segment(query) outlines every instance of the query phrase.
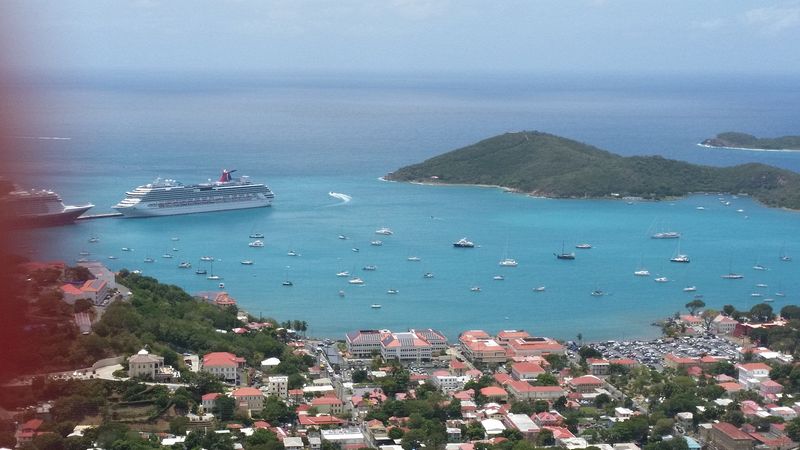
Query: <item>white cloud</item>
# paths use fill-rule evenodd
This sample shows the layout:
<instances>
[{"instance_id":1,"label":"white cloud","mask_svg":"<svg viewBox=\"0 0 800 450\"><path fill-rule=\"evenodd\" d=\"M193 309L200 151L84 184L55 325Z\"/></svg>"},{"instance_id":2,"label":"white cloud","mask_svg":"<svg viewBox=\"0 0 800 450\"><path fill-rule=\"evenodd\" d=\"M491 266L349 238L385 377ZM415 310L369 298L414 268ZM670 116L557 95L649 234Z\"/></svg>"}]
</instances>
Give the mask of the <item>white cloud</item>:
<instances>
[{"instance_id":1,"label":"white cloud","mask_svg":"<svg viewBox=\"0 0 800 450\"><path fill-rule=\"evenodd\" d=\"M755 27L765 34L774 36L788 29L800 26L800 3L796 2L785 3L781 6L771 6L749 10L744 13L744 21L749 25Z\"/></svg>"}]
</instances>

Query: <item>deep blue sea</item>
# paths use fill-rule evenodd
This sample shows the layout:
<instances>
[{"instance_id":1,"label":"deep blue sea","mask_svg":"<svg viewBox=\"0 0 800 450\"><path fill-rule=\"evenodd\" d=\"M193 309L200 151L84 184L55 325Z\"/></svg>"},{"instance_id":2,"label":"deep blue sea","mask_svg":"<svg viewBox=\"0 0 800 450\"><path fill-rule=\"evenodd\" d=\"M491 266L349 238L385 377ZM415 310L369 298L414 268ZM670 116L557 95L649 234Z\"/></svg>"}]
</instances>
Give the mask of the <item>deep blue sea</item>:
<instances>
[{"instance_id":1,"label":"deep blue sea","mask_svg":"<svg viewBox=\"0 0 800 450\"><path fill-rule=\"evenodd\" d=\"M204 254L218 259L206 268L223 277L225 288L251 314L308 321L312 335L341 338L346 331L361 328L437 327L453 339L465 329L525 329L532 333L570 339L580 332L588 340L650 338L660 332L651 322L680 310L693 296L682 289L693 284L711 308L730 303L743 310L768 297L775 309L800 301L800 213L765 208L749 199L703 195L672 202L537 199L489 188L425 186L384 182L379 177L399 167L508 131L538 130L566 136L621 154L655 154L715 166L757 161L800 171L800 154L703 149L696 143L721 131L738 130L765 137L800 133L800 79L731 77L447 76L310 75L241 77L157 75L101 75L39 81L20 140L31 149L26 164L14 169L19 184L56 189L68 204L94 202L94 213L108 212L127 190L161 176L192 183L215 179L224 167L267 183L277 193L273 208L153 219L101 219L27 233L22 245L36 258L75 261L84 250L113 269L136 269L192 292L216 290L219 283L194 274ZM690 265L668 262L678 250L678 241L649 239L650 234L668 229L681 232L680 251L692 257ZM557 261L552 253L582 242L592 243L592 250L577 250L576 261ZM335 274L347 270L364 278L365 286L353 286ZM266 234L264 249L248 248L249 234L256 231ZM451 243L466 236L479 246L470 250L453 249ZM520 262L517 268L498 267L498 261L507 255ZM742 280L720 279L729 270L745 274ZM632 276L641 265L651 270L649 279ZM376 236L373 231L384 226L394 230L394 236ZM332 191L352 197L348 203L328 195ZM779 262L781 251L796 257L794 262ZM177 269L180 261L192 262L192 270ZM669 283L653 282L658 275L669 277ZM605 297L590 296L594 289L604 290ZM242 258L254 260L252 267L239 264ZM374 272L361 271L364 265L378 266ZM288 276L295 286L280 285ZM368 245L379 238L384 246ZM757 263L770 270L753 270Z\"/></svg>"}]
</instances>

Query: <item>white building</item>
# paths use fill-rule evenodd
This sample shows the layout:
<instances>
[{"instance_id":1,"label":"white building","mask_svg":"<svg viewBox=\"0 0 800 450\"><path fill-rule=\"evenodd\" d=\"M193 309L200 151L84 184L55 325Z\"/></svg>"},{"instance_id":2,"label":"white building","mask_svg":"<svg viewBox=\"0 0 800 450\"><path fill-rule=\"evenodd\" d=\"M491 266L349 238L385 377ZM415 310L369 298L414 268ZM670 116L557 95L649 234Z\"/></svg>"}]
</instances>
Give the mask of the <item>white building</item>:
<instances>
[{"instance_id":1,"label":"white building","mask_svg":"<svg viewBox=\"0 0 800 450\"><path fill-rule=\"evenodd\" d=\"M151 355L147 350L143 349L136 354L129 357L128 360L129 367L128 372L129 376L133 378L140 378L152 380L156 380L156 376L160 369L164 364L164 358L156 355Z\"/></svg>"},{"instance_id":2,"label":"white building","mask_svg":"<svg viewBox=\"0 0 800 450\"><path fill-rule=\"evenodd\" d=\"M379 354L381 350L381 340L383 335L390 332L387 330L359 330L346 334L346 342L349 353L356 358L370 358L374 355Z\"/></svg>"},{"instance_id":3,"label":"white building","mask_svg":"<svg viewBox=\"0 0 800 450\"><path fill-rule=\"evenodd\" d=\"M432 356L432 345L425 340L418 337L415 333L409 332L387 333L380 342L381 348L381 356L386 360L390 360L395 359L399 361L417 361L417 362L430 360Z\"/></svg>"},{"instance_id":4,"label":"white building","mask_svg":"<svg viewBox=\"0 0 800 450\"><path fill-rule=\"evenodd\" d=\"M763 380L769 379L770 366L764 363L749 363L737 364L736 367L738 370L738 382L747 389L757 389Z\"/></svg>"},{"instance_id":5,"label":"white building","mask_svg":"<svg viewBox=\"0 0 800 450\"><path fill-rule=\"evenodd\" d=\"M267 382L264 387L265 394L268 396L275 396L280 398L284 400L288 398L288 376L269 376Z\"/></svg>"}]
</instances>

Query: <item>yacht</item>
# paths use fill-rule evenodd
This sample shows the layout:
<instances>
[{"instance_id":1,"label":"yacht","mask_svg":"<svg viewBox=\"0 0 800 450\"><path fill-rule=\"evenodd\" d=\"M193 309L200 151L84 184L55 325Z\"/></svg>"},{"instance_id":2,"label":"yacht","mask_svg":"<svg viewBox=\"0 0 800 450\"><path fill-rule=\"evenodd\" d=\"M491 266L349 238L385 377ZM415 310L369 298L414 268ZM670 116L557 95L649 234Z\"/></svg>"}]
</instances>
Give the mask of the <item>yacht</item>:
<instances>
[{"instance_id":1,"label":"yacht","mask_svg":"<svg viewBox=\"0 0 800 450\"><path fill-rule=\"evenodd\" d=\"M517 267L518 265L517 261L511 258L504 258L506 259L502 259L499 263L500 266L505 267Z\"/></svg>"},{"instance_id":2,"label":"yacht","mask_svg":"<svg viewBox=\"0 0 800 450\"><path fill-rule=\"evenodd\" d=\"M345 295L345 291L343 290L339 290L338 293L339 297L344 297Z\"/></svg>"},{"instance_id":3,"label":"yacht","mask_svg":"<svg viewBox=\"0 0 800 450\"><path fill-rule=\"evenodd\" d=\"M598 289L594 290L591 293L592 296L599 297L605 295L605 293L601 290L596 290Z\"/></svg>"},{"instance_id":4,"label":"yacht","mask_svg":"<svg viewBox=\"0 0 800 450\"><path fill-rule=\"evenodd\" d=\"M453 247L458 248L474 248L475 244L471 241L470 241L465 237L464 237L453 243Z\"/></svg>"},{"instance_id":5,"label":"yacht","mask_svg":"<svg viewBox=\"0 0 800 450\"><path fill-rule=\"evenodd\" d=\"M759 283L755 285L755 287L760 288L767 288L768 286L767 284L763 283Z\"/></svg>"},{"instance_id":6,"label":"yacht","mask_svg":"<svg viewBox=\"0 0 800 450\"><path fill-rule=\"evenodd\" d=\"M430 272L427 272L423 274L423 278L430 279L430 278L434 278L434 274Z\"/></svg>"},{"instance_id":7,"label":"yacht","mask_svg":"<svg viewBox=\"0 0 800 450\"><path fill-rule=\"evenodd\" d=\"M198 275L203 275L207 274L207 273L206 269L200 268L199 268L194 272Z\"/></svg>"},{"instance_id":8,"label":"yacht","mask_svg":"<svg viewBox=\"0 0 800 450\"><path fill-rule=\"evenodd\" d=\"M362 266L362 270L367 271L373 271L377 270L377 267L374 265L367 265L363 267Z\"/></svg>"},{"instance_id":9,"label":"yacht","mask_svg":"<svg viewBox=\"0 0 800 450\"><path fill-rule=\"evenodd\" d=\"M348 280L348 282L349 284L360 285L364 284L364 280L358 277L354 277Z\"/></svg>"},{"instance_id":10,"label":"yacht","mask_svg":"<svg viewBox=\"0 0 800 450\"><path fill-rule=\"evenodd\" d=\"M774 299L772 298L764 298L762 301L765 303L769 303L774 302Z\"/></svg>"},{"instance_id":11,"label":"yacht","mask_svg":"<svg viewBox=\"0 0 800 450\"><path fill-rule=\"evenodd\" d=\"M493 275L493 280L500 281L504 280L504 276L502 275L495 275L494 277Z\"/></svg>"},{"instance_id":12,"label":"yacht","mask_svg":"<svg viewBox=\"0 0 800 450\"><path fill-rule=\"evenodd\" d=\"M660 232L656 233L651 236L652 239L675 239L680 238L681 234L678 232L670 231L666 231L668 232Z\"/></svg>"},{"instance_id":13,"label":"yacht","mask_svg":"<svg viewBox=\"0 0 800 450\"><path fill-rule=\"evenodd\" d=\"M375 234L388 236L393 235L393 231L391 229L384 227L375 231Z\"/></svg>"},{"instance_id":14,"label":"yacht","mask_svg":"<svg viewBox=\"0 0 800 450\"><path fill-rule=\"evenodd\" d=\"M146 263L153 263L154 261L154 259L150 257L145 257L143 261Z\"/></svg>"},{"instance_id":15,"label":"yacht","mask_svg":"<svg viewBox=\"0 0 800 450\"><path fill-rule=\"evenodd\" d=\"M688 286L684 288L683 287L683 292L693 292L697 291L697 290L696 286Z\"/></svg>"},{"instance_id":16,"label":"yacht","mask_svg":"<svg viewBox=\"0 0 800 450\"><path fill-rule=\"evenodd\" d=\"M92 236L94 237L90 237L88 240L89 243L98 243L100 238Z\"/></svg>"},{"instance_id":17,"label":"yacht","mask_svg":"<svg viewBox=\"0 0 800 450\"><path fill-rule=\"evenodd\" d=\"M171 259L174 257L171 254L167 253L163 254L162 253L162 258L167 259Z\"/></svg>"},{"instance_id":18,"label":"yacht","mask_svg":"<svg viewBox=\"0 0 800 450\"><path fill-rule=\"evenodd\" d=\"M383 244L384 243L380 240L374 240L370 242L370 245L375 246L382 246Z\"/></svg>"},{"instance_id":19,"label":"yacht","mask_svg":"<svg viewBox=\"0 0 800 450\"><path fill-rule=\"evenodd\" d=\"M575 246L575 248L580 249L591 249L592 247L592 245L588 243L580 243Z\"/></svg>"},{"instance_id":20,"label":"yacht","mask_svg":"<svg viewBox=\"0 0 800 450\"><path fill-rule=\"evenodd\" d=\"M784 297L786 296L785 292L781 291L777 291L779 292L775 292L774 295L778 297Z\"/></svg>"},{"instance_id":21,"label":"yacht","mask_svg":"<svg viewBox=\"0 0 800 450\"><path fill-rule=\"evenodd\" d=\"M482 289L478 286L474 286L470 288L471 293L472 292L480 292L481 290Z\"/></svg>"},{"instance_id":22,"label":"yacht","mask_svg":"<svg viewBox=\"0 0 800 450\"><path fill-rule=\"evenodd\" d=\"M214 261L214 257L210 256L201 256L200 259L202 261Z\"/></svg>"},{"instance_id":23,"label":"yacht","mask_svg":"<svg viewBox=\"0 0 800 450\"><path fill-rule=\"evenodd\" d=\"M337 277L348 277L350 276L350 272L348 271L341 271L336 274Z\"/></svg>"},{"instance_id":24,"label":"yacht","mask_svg":"<svg viewBox=\"0 0 800 450\"><path fill-rule=\"evenodd\" d=\"M118 259L117 256L111 255L107 257L109 258L107 259L114 260Z\"/></svg>"},{"instance_id":25,"label":"yacht","mask_svg":"<svg viewBox=\"0 0 800 450\"><path fill-rule=\"evenodd\" d=\"M371 306L369 306L373 309L379 309L383 306L380 304L371 304Z\"/></svg>"},{"instance_id":26,"label":"yacht","mask_svg":"<svg viewBox=\"0 0 800 450\"><path fill-rule=\"evenodd\" d=\"M688 255L684 254L679 254L669 259L671 262L682 263L689 263L690 259Z\"/></svg>"},{"instance_id":27,"label":"yacht","mask_svg":"<svg viewBox=\"0 0 800 450\"><path fill-rule=\"evenodd\" d=\"M342 240L346 240L349 238L346 235L340 234L338 235L338 239Z\"/></svg>"},{"instance_id":28,"label":"yacht","mask_svg":"<svg viewBox=\"0 0 800 450\"><path fill-rule=\"evenodd\" d=\"M354 248L350 249L354 252L358 253L360 250L359 248L355 247Z\"/></svg>"},{"instance_id":29,"label":"yacht","mask_svg":"<svg viewBox=\"0 0 800 450\"><path fill-rule=\"evenodd\" d=\"M762 297L763 295L763 294L756 292L754 292L749 295L752 297Z\"/></svg>"},{"instance_id":30,"label":"yacht","mask_svg":"<svg viewBox=\"0 0 800 450\"><path fill-rule=\"evenodd\" d=\"M222 278L218 275L212 275L214 274L207 276L207 279L210 280L219 280Z\"/></svg>"},{"instance_id":31,"label":"yacht","mask_svg":"<svg viewBox=\"0 0 800 450\"><path fill-rule=\"evenodd\" d=\"M287 256L300 256L299 253L298 253L293 250L289 250L287 253Z\"/></svg>"},{"instance_id":32,"label":"yacht","mask_svg":"<svg viewBox=\"0 0 800 450\"><path fill-rule=\"evenodd\" d=\"M251 260L243 260L239 262L241 263L239 264L246 265L252 265L255 263Z\"/></svg>"},{"instance_id":33,"label":"yacht","mask_svg":"<svg viewBox=\"0 0 800 450\"><path fill-rule=\"evenodd\" d=\"M636 270L634 273L635 276L646 277L650 276L650 272L646 269L639 269L641 270Z\"/></svg>"},{"instance_id":34,"label":"yacht","mask_svg":"<svg viewBox=\"0 0 800 450\"><path fill-rule=\"evenodd\" d=\"M388 289L387 292L387 294L397 294L400 292L396 289Z\"/></svg>"},{"instance_id":35,"label":"yacht","mask_svg":"<svg viewBox=\"0 0 800 450\"><path fill-rule=\"evenodd\" d=\"M664 283L669 282L669 279L666 277L657 277L659 278L655 278L654 281L660 283Z\"/></svg>"},{"instance_id":36,"label":"yacht","mask_svg":"<svg viewBox=\"0 0 800 450\"><path fill-rule=\"evenodd\" d=\"M293 282L288 280L286 280L282 282L282 286L293 286Z\"/></svg>"},{"instance_id":37,"label":"yacht","mask_svg":"<svg viewBox=\"0 0 800 450\"><path fill-rule=\"evenodd\" d=\"M178 266L178 268L185 269L191 268L191 263L187 262L181 262Z\"/></svg>"},{"instance_id":38,"label":"yacht","mask_svg":"<svg viewBox=\"0 0 800 450\"><path fill-rule=\"evenodd\" d=\"M533 291L536 292L543 292L547 289L546 288L545 286L540 286L533 288Z\"/></svg>"},{"instance_id":39,"label":"yacht","mask_svg":"<svg viewBox=\"0 0 800 450\"><path fill-rule=\"evenodd\" d=\"M174 241L178 241L181 239L178 237L171 237L171 240Z\"/></svg>"},{"instance_id":40,"label":"yacht","mask_svg":"<svg viewBox=\"0 0 800 450\"><path fill-rule=\"evenodd\" d=\"M409 261L417 262L422 260L420 259L422 258L415 256L410 256L406 259Z\"/></svg>"},{"instance_id":41,"label":"yacht","mask_svg":"<svg viewBox=\"0 0 800 450\"><path fill-rule=\"evenodd\" d=\"M254 239L264 239L265 237L266 236L262 233L258 232L254 233L249 234L249 238Z\"/></svg>"},{"instance_id":42,"label":"yacht","mask_svg":"<svg viewBox=\"0 0 800 450\"><path fill-rule=\"evenodd\" d=\"M739 274L731 272L731 273L721 275L721 278L726 279L740 279L744 278L742 274Z\"/></svg>"},{"instance_id":43,"label":"yacht","mask_svg":"<svg viewBox=\"0 0 800 450\"><path fill-rule=\"evenodd\" d=\"M247 175L234 180L232 174L236 170L223 170L218 181L191 185L186 185L171 179L157 179L152 183L139 186L126 193L126 197L113 207L125 217L150 217L263 207L270 206L275 194L263 183L252 183Z\"/></svg>"},{"instance_id":44,"label":"yacht","mask_svg":"<svg viewBox=\"0 0 800 450\"><path fill-rule=\"evenodd\" d=\"M251 247L257 248L264 247L264 242L260 240L256 240L254 241L249 243L248 245Z\"/></svg>"},{"instance_id":45,"label":"yacht","mask_svg":"<svg viewBox=\"0 0 800 450\"><path fill-rule=\"evenodd\" d=\"M754 270L765 271L768 269L766 267L762 265L757 263L752 267Z\"/></svg>"},{"instance_id":46,"label":"yacht","mask_svg":"<svg viewBox=\"0 0 800 450\"><path fill-rule=\"evenodd\" d=\"M127 252L132 251L132 249L128 247L122 247L121 249L122 251L126 251Z\"/></svg>"}]
</instances>

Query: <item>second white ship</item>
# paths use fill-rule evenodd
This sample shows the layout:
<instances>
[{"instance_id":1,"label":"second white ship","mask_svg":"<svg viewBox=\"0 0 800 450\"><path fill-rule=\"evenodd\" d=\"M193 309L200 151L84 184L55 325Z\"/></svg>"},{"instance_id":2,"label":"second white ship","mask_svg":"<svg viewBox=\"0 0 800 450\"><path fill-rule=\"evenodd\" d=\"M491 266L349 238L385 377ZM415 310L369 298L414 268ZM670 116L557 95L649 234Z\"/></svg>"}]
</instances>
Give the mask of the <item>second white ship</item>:
<instances>
[{"instance_id":1,"label":"second white ship","mask_svg":"<svg viewBox=\"0 0 800 450\"><path fill-rule=\"evenodd\" d=\"M158 179L152 183L140 186L126 193L126 197L112 208L128 217L147 217L199 213L262 207L270 206L275 194L263 183L253 183L246 175L235 179L231 175L235 170L223 170L219 180L215 182L187 185L168 179Z\"/></svg>"}]
</instances>

